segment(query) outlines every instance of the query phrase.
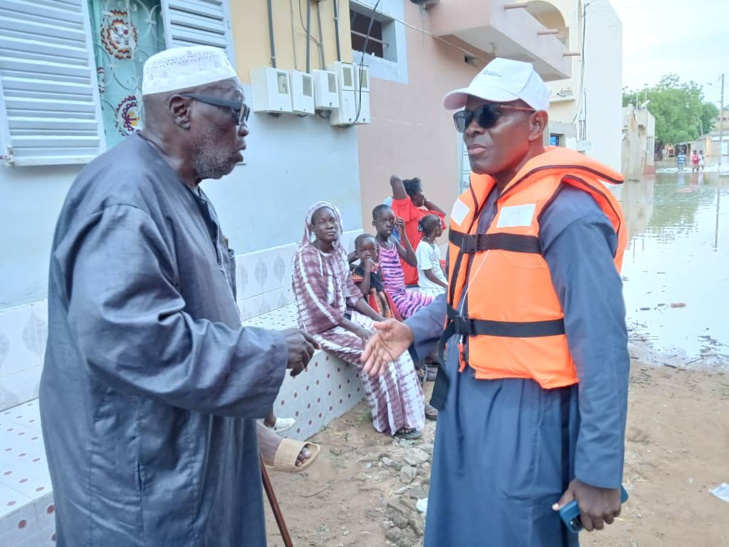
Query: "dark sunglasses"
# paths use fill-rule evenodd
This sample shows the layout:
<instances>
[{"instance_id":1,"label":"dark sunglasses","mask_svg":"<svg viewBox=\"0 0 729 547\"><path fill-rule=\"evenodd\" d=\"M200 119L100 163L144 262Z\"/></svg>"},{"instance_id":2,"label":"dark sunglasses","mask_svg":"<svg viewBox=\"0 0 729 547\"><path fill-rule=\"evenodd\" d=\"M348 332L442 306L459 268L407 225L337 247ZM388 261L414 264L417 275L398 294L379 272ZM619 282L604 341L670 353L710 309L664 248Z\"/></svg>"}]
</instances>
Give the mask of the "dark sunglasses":
<instances>
[{"instance_id":1,"label":"dark sunglasses","mask_svg":"<svg viewBox=\"0 0 729 547\"><path fill-rule=\"evenodd\" d=\"M250 115L250 109L243 100L239 101L224 99L218 97L201 94L190 93L181 95L183 97L192 99L207 104L231 109L237 125L239 126L247 122Z\"/></svg>"},{"instance_id":2,"label":"dark sunglasses","mask_svg":"<svg viewBox=\"0 0 729 547\"><path fill-rule=\"evenodd\" d=\"M502 109L509 109L530 112L536 112L530 108L497 103L486 103L473 110L465 109L454 114L453 117L457 132L464 133L474 120L482 129L489 129L493 127L502 115Z\"/></svg>"}]
</instances>

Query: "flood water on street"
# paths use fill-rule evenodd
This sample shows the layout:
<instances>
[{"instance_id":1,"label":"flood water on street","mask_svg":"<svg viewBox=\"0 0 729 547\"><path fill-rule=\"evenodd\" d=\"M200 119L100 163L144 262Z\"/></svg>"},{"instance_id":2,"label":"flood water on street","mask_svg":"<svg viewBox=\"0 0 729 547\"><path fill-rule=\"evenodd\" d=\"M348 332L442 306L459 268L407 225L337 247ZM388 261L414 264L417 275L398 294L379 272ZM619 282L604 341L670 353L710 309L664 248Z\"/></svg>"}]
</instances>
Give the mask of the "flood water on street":
<instances>
[{"instance_id":1,"label":"flood water on street","mask_svg":"<svg viewBox=\"0 0 729 547\"><path fill-rule=\"evenodd\" d=\"M629 232L629 244L625 254L623 271L628 323L632 330L632 337L648 341L666 362L703 365L729 370L729 177L719 177L716 173L696 174L688 172L659 174L639 181L627 180L618 194L623 205Z\"/></svg>"}]
</instances>

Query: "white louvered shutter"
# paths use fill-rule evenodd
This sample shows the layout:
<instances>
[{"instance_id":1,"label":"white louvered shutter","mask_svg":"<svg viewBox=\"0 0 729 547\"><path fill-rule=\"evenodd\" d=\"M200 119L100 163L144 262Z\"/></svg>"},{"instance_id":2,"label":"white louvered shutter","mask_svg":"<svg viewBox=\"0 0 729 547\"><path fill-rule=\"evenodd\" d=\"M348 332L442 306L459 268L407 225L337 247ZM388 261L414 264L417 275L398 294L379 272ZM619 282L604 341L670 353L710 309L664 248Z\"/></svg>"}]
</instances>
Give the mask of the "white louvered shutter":
<instances>
[{"instance_id":1,"label":"white louvered shutter","mask_svg":"<svg viewBox=\"0 0 729 547\"><path fill-rule=\"evenodd\" d=\"M100 153L105 146L94 58L91 47L87 0L3 0L0 12L0 145L0 156L6 165L49 165L85 163Z\"/></svg>"},{"instance_id":2,"label":"white louvered shutter","mask_svg":"<svg viewBox=\"0 0 729 547\"><path fill-rule=\"evenodd\" d=\"M225 49L231 63L235 65L230 23L229 5L227 0L161 0L167 47L202 45L216 46Z\"/></svg>"}]
</instances>

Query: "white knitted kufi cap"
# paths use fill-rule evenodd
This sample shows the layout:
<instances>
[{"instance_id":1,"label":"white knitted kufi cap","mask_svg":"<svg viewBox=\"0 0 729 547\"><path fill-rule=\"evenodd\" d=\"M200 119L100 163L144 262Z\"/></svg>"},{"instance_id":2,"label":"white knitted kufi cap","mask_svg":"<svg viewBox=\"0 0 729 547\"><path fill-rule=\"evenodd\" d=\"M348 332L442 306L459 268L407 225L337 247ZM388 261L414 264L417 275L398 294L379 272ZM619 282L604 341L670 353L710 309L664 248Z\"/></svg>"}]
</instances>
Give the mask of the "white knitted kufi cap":
<instances>
[{"instance_id":1,"label":"white knitted kufi cap","mask_svg":"<svg viewBox=\"0 0 729 547\"><path fill-rule=\"evenodd\" d=\"M167 49L152 56L145 62L143 72L142 95L148 95L191 88L227 79L238 79L236 72L222 49L210 46L193 46Z\"/></svg>"}]
</instances>

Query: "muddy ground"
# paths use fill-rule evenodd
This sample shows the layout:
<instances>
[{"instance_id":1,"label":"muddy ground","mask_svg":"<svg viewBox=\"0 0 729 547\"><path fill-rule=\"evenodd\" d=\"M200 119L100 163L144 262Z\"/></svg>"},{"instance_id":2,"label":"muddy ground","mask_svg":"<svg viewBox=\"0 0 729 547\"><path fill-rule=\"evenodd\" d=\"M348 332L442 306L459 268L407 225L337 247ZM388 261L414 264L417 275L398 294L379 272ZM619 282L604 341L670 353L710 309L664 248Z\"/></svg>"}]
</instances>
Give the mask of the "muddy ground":
<instances>
[{"instance_id":1,"label":"muddy ground","mask_svg":"<svg viewBox=\"0 0 729 547\"><path fill-rule=\"evenodd\" d=\"M729 483L729 374L712 370L688 370L675 363L662 366L635 359L632 365L624 482L631 495L620 518L603 532L582 533L581 544L588 546L672 546L709 547L729 546L729 504L711 495L708 490L724 482ZM417 500L426 497L435 424L429 421L423 439L398 443L372 430L367 404L363 402L314 437L323 449L318 461L306 472L294 475L271 472L271 476L295 546L346 546L421 545L424 520L417 508ZM283 545L270 511L268 517L269 546ZM630 354L643 355L639 347L633 347Z\"/></svg>"}]
</instances>

